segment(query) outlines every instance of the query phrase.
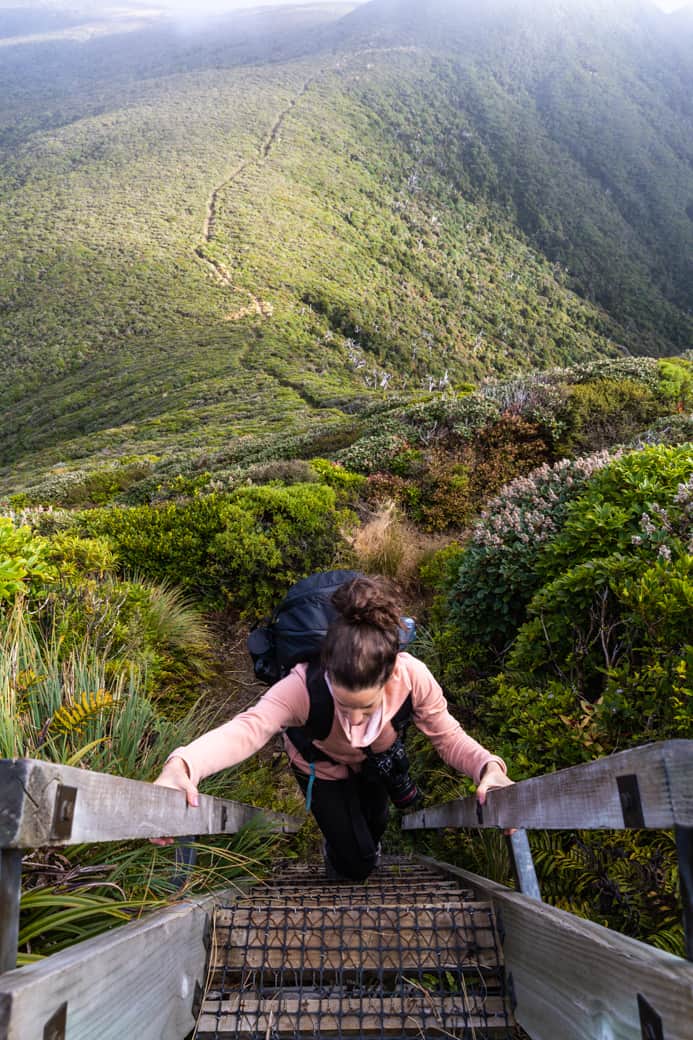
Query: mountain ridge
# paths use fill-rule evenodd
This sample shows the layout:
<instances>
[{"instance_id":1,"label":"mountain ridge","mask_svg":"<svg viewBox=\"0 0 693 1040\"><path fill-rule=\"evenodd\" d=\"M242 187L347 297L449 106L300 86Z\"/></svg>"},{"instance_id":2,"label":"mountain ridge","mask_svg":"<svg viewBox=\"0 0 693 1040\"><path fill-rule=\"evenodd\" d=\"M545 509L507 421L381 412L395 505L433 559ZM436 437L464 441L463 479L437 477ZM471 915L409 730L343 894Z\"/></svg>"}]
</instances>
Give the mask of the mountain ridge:
<instances>
[{"instance_id":1,"label":"mountain ridge","mask_svg":"<svg viewBox=\"0 0 693 1040\"><path fill-rule=\"evenodd\" d=\"M675 353L690 343L685 247L691 227L678 216L691 185L683 173L690 149L680 132L687 115L679 74L666 69L667 99L639 80L639 104L608 80L592 85L608 71L569 40L570 78L539 63L537 43L527 31L493 63L495 37L486 38L486 58L398 39L391 49L354 31L389 5L367 4L329 25L313 23L309 56L286 57L293 47L308 45L303 26L270 63L253 64L256 46L195 43L185 70L113 91L110 109L42 130L31 129L0 171L11 209L0 210L0 226L8 239L10 262L2 277L8 383L0 391L6 414L0 440L5 463L30 467L95 452L169 452L182 442L201 447L278 426L329 423L369 396L429 389L429 384L623 353ZM595 97L607 87L620 105L607 130L632 142L622 157L587 116ZM213 241L203 234L211 193L215 193Z\"/></svg>"}]
</instances>

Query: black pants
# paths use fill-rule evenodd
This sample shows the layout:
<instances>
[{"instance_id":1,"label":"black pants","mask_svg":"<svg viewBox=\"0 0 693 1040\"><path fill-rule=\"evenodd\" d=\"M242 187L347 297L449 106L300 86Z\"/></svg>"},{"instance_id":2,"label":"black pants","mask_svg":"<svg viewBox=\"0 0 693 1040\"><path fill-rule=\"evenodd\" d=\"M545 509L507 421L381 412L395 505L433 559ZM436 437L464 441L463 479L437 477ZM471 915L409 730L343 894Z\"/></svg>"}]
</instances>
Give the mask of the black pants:
<instances>
[{"instance_id":1,"label":"black pants","mask_svg":"<svg viewBox=\"0 0 693 1040\"><path fill-rule=\"evenodd\" d=\"M379 778L351 772L346 780L324 780L316 778L313 785L311 810L326 841L326 850L330 863L340 875L356 881L365 880L374 869L376 861L376 849L387 824L389 801L386 789ZM293 769L304 795L307 791L308 777Z\"/></svg>"}]
</instances>

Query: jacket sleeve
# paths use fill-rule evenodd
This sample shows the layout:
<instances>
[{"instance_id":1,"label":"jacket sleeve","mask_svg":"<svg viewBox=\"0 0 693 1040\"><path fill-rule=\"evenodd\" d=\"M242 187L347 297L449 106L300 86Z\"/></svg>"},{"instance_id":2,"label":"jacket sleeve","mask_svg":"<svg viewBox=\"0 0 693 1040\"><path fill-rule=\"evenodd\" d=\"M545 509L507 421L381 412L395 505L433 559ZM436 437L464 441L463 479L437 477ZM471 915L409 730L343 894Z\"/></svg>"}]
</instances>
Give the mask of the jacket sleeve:
<instances>
[{"instance_id":1,"label":"jacket sleeve","mask_svg":"<svg viewBox=\"0 0 693 1040\"><path fill-rule=\"evenodd\" d=\"M307 721L309 710L309 696L301 671L295 668L289 675L271 687L255 705L217 728L209 731L187 745L175 749L167 758L180 757L185 762L191 778L196 785L205 778L224 769L237 765L257 752L274 736L289 726L301 726Z\"/></svg>"},{"instance_id":2,"label":"jacket sleeve","mask_svg":"<svg viewBox=\"0 0 693 1040\"><path fill-rule=\"evenodd\" d=\"M442 689L424 663L412 658L409 663L412 688L413 720L418 729L428 737L444 761L459 771L471 777L475 784L479 784L482 772L489 761L497 762L507 774L507 768L502 758L491 753L467 733L450 713Z\"/></svg>"}]
</instances>

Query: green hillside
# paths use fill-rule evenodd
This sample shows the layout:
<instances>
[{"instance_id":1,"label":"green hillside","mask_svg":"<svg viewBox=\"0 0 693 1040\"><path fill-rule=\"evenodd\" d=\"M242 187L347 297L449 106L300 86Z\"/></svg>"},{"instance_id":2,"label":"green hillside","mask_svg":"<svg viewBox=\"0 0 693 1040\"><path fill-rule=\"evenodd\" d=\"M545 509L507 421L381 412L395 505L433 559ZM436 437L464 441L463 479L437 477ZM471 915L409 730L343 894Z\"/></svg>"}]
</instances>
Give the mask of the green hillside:
<instances>
[{"instance_id":1,"label":"green hillside","mask_svg":"<svg viewBox=\"0 0 693 1040\"><path fill-rule=\"evenodd\" d=\"M77 44L71 40L3 47L0 118L0 229L6 260L0 272L4 369L0 386L2 485L8 491L33 482L38 474L117 458L198 459L246 437L351 425L365 408L486 376L632 353L676 354L690 343L690 172L690 117L684 51L667 39L662 19L649 10L635 18L613 4L613 27L599 44L589 7L581 19L539 11L520 28L515 7L501 2L484 6L429 4L310 5L240 22L232 18L183 36L166 22Z\"/></svg>"}]
</instances>

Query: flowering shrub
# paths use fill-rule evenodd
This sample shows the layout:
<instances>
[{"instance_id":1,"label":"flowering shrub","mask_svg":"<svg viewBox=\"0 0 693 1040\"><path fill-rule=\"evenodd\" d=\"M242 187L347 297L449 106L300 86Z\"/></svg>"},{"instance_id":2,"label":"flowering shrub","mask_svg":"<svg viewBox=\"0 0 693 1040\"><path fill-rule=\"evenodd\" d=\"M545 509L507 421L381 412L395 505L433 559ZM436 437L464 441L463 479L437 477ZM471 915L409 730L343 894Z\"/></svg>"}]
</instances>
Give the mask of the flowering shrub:
<instances>
[{"instance_id":1,"label":"flowering shrub","mask_svg":"<svg viewBox=\"0 0 693 1040\"><path fill-rule=\"evenodd\" d=\"M693 448L657 447L626 455L594 475L583 495L569 505L563 530L546 548L535 566L544 583L527 607L528 620L520 629L507 660L507 671L517 682L542 684L548 677L568 684L576 696L601 704L595 717L600 739L609 750L646 739L683 735L693 723L693 697L687 684L693 652L690 641L690 622L693 606Z\"/></svg>"},{"instance_id":2,"label":"flowering shrub","mask_svg":"<svg viewBox=\"0 0 693 1040\"><path fill-rule=\"evenodd\" d=\"M569 502L579 494L590 477L609 462L610 456L604 452L574 461L564 460L551 466L545 463L527 476L514 479L486 508L472 531L470 542L462 556L458 573L449 594L451 622L461 640L482 643L499 653L507 645L524 619L526 605L541 581L535 567L541 547L558 533Z\"/></svg>"},{"instance_id":3,"label":"flowering shrub","mask_svg":"<svg viewBox=\"0 0 693 1040\"><path fill-rule=\"evenodd\" d=\"M566 509L564 528L542 555L538 566L545 579L556 576L572 565L597 557L605 557L617 552L628 553L639 546L650 549L665 546L678 555L688 540L691 522L690 505L690 482L693 471L693 445L676 446L656 446L623 455L594 475L584 493Z\"/></svg>"}]
</instances>

